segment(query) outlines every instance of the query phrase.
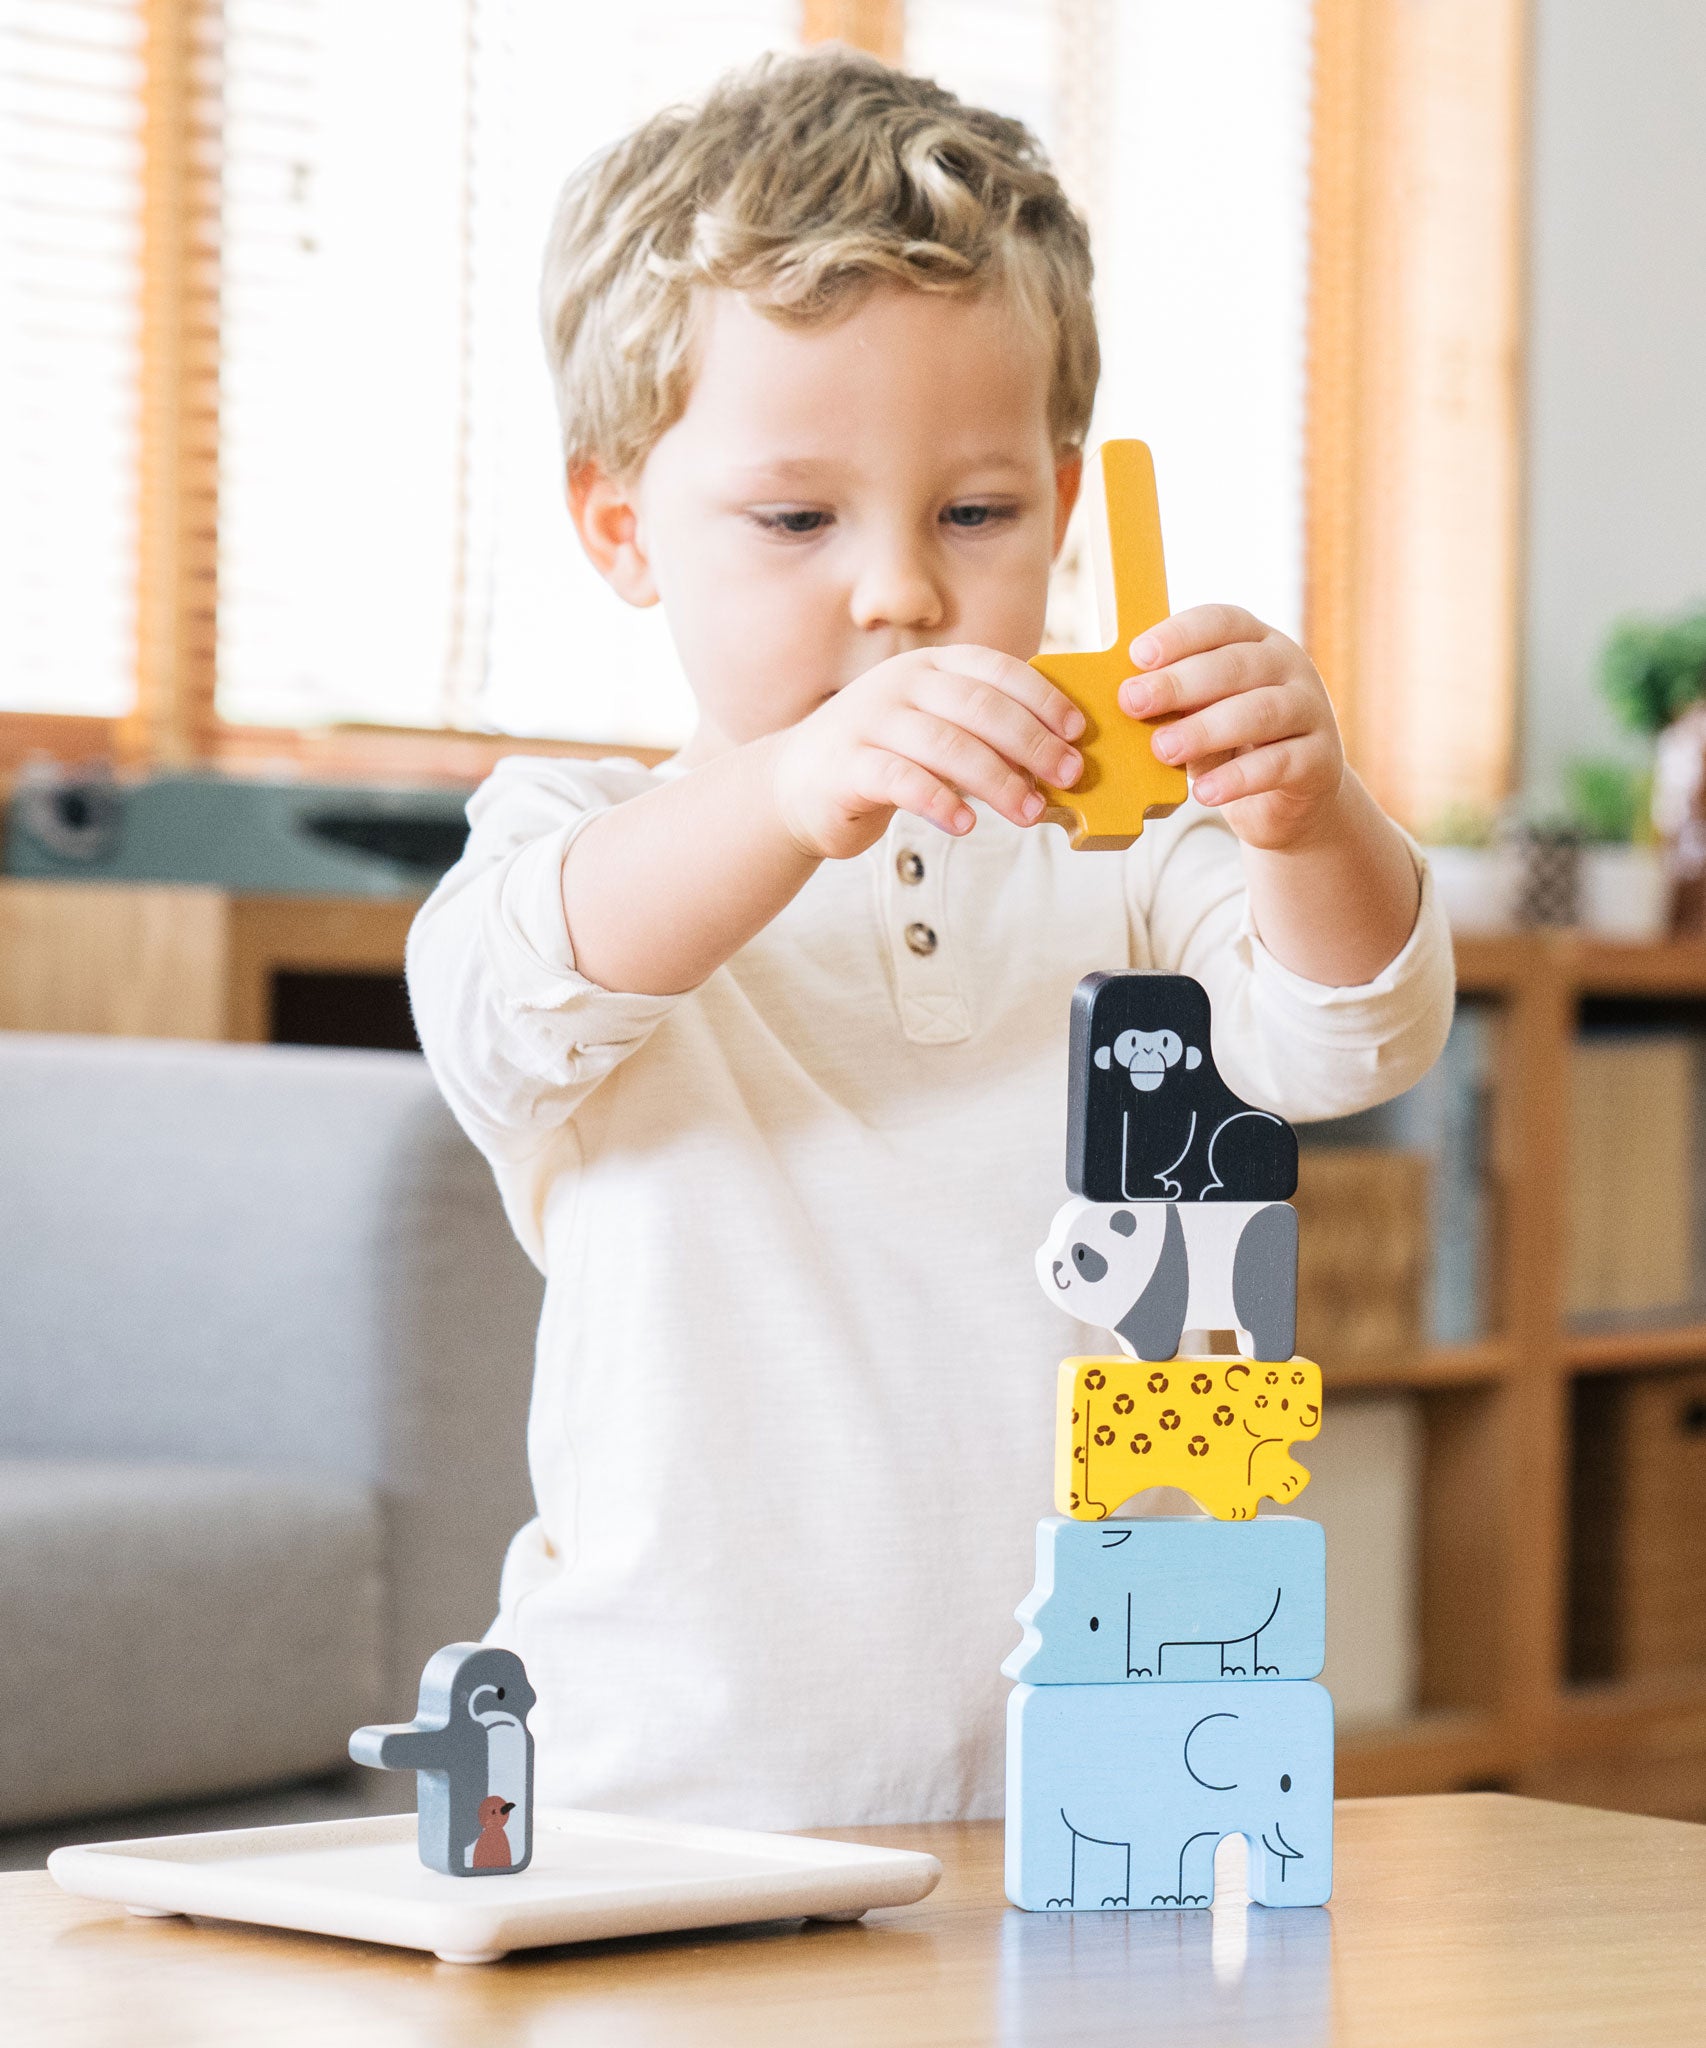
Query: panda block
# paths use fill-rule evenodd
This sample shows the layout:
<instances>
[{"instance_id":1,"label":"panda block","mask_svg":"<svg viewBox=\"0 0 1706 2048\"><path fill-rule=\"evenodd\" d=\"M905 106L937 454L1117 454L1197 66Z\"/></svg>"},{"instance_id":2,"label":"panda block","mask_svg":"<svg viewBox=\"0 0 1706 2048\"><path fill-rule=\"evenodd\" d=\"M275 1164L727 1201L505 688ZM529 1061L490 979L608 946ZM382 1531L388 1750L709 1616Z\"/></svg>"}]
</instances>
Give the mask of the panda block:
<instances>
[{"instance_id":1,"label":"panda block","mask_svg":"<svg viewBox=\"0 0 1706 2048\"><path fill-rule=\"evenodd\" d=\"M1296 1134L1281 1117L1242 1102L1217 1075L1210 1043L1210 1004L1203 986L1188 976L1148 972L1094 973L1081 980L1072 998L1066 1180L1072 1193L1100 1202L1266 1202L1287 1200L1298 1186Z\"/></svg>"},{"instance_id":2,"label":"panda block","mask_svg":"<svg viewBox=\"0 0 1706 2048\"><path fill-rule=\"evenodd\" d=\"M1265 1361L1289 1360L1296 1345L1297 1214L1288 1203L1108 1204L1075 1197L1060 1208L1036 1257L1037 1278L1045 1293L1077 1320L1110 1331L1129 1354L1151 1363L1210 1352L1209 1332L1235 1329L1242 1355Z\"/></svg>"}]
</instances>

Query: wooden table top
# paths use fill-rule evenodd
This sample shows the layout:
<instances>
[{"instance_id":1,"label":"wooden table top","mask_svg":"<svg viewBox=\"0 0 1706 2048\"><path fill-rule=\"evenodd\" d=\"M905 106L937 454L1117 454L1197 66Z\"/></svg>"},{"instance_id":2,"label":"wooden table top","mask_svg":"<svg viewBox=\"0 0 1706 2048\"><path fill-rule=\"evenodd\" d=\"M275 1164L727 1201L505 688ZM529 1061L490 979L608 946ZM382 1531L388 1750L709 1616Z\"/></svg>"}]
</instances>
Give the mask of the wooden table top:
<instances>
[{"instance_id":1,"label":"wooden table top","mask_svg":"<svg viewBox=\"0 0 1706 2048\"><path fill-rule=\"evenodd\" d=\"M44 1872L0 1876L0 2039L36 2048L113 2043L136 2048L308 2043L324 2048L476 2043L503 2048L572 2040L609 2048L691 2044L1036 2044L1170 2048L1247 2041L1265 2048L1504 2044L1683 2048L1706 2040L1706 1828L1485 1794L1341 1802L1331 1908L1027 1916L1003 1904L999 1823L842 1831L938 1854L946 1873L930 1899L850 1925L746 1929L534 1951L482 1969L449 1965L409 1952L207 1922L149 1921L60 1893Z\"/></svg>"}]
</instances>

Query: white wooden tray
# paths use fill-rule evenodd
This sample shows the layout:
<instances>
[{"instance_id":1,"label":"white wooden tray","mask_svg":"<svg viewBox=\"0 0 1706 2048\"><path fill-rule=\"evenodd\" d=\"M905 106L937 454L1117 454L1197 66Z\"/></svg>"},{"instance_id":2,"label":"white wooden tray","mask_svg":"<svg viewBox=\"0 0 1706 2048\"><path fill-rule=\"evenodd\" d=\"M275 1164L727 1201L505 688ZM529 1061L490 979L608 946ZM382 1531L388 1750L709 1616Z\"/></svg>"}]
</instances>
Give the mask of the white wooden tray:
<instances>
[{"instance_id":1,"label":"white wooden tray","mask_svg":"<svg viewBox=\"0 0 1706 2048\"><path fill-rule=\"evenodd\" d=\"M48 1872L70 1894L113 1901L143 1915L193 1914L426 1950L449 1962L486 1963L520 1948L779 1918L856 1918L869 1908L913 1904L933 1890L942 1869L934 1857L918 1852L567 1810L539 1810L533 1863L519 1874L468 1879L444 1876L419 1862L413 1814L61 1847L49 1857Z\"/></svg>"}]
</instances>

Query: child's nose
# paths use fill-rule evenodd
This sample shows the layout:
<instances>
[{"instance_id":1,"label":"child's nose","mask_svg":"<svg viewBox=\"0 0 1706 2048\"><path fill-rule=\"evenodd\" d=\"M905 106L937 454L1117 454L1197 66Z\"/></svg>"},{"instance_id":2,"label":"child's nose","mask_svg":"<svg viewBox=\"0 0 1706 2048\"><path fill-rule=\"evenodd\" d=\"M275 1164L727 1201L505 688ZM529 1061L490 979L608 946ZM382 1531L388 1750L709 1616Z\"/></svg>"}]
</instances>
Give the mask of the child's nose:
<instances>
[{"instance_id":1,"label":"child's nose","mask_svg":"<svg viewBox=\"0 0 1706 2048\"><path fill-rule=\"evenodd\" d=\"M875 556L864 564L852 590L850 605L852 621L861 630L887 628L932 632L944 623L947 608L941 587L923 555L898 547Z\"/></svg>"}]
</instances>

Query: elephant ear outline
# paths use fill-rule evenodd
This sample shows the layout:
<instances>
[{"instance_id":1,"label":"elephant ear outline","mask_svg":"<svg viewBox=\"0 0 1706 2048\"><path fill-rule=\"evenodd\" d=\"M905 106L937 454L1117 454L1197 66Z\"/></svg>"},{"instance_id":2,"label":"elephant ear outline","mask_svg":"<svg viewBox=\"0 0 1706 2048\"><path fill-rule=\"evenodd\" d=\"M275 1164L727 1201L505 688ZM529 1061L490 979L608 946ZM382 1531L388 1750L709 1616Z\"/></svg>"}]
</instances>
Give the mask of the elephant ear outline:
<instances>
[{"instance_id":1,"label":"elephant ear outline","mask_svg":"<svg viewBox=\"0 0 1706 2048\"><path fill-rule=\"evenodd\" d=\"M1188 1775L1197 1783L1205 1789L1216 1791L1231 1791L1239 1788L1236 1779L1229 1784L1221 1785L1202 1779L1193 1767L1190 1756L1190 1745L1199 1730L1209 1722L1221 1719L1239 1720L1239 1715L1229 1711L1221 1711L1201 1717L1192 1727L1186 1735L1183 1748L1183 1758Z\"/></svg>"}]
</instances>

